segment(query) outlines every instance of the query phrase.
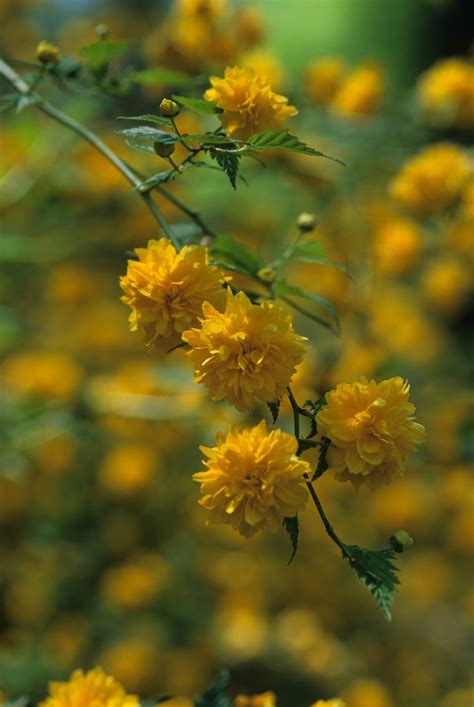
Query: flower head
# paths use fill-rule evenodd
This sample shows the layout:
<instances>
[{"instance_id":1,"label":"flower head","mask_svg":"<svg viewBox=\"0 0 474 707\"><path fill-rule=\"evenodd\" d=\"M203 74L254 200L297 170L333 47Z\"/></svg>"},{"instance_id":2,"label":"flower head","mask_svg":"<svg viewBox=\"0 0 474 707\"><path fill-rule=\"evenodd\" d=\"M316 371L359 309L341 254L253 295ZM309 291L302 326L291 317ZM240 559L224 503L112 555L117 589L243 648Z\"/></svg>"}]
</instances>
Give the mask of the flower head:
<instances>
[{"instance_id":1,"label":"flower head","mask_svg":"<svg viewBox=\"0 0 474 707\"><path fill-rule=\"evenodd\" d=\"M195 381L203 383L209 388L213 400L226 399L241 411L249 410L255 397L268 402L274 401L282 396L306 350L305 339L294 332L291 314L278 302L265 302L253 305L243 291L234 296L228 288L225 312L221 313L210 303L204 303L200 327L185 331L181 338L192 347L188 354L195 368Z\"/></svg>"},{"instance_id":2,"label":"flower head","mask_svg":"<svg viewBox=\"0 0 474 707\"><path fill-rule=\"evenodd\" d=\"M345 116L362 116L371 115L375 113L379 106L385 89L385 82L383 74L380 68L373 64L368 64L357 67L353 72L349 74L335 94L331 102L331 106L334 111Z\"/></svg>"},{"instance_id":3,"label":"flower head","mask_svg":"<svg viewBox=\"0 0 474 707\"><path fill-rule=\"evenodd\" d=\"M265 527L278 528L285 517L293 516L304 507L307 496L303 474L310 472L310 464L296 456L297 444L295 437L276 429L268 431L264 420L256 426L239 432L233 429L227 436L217 435L217 447L212 448L200 447L209 460L205 463L207 470L193 475L193 479L201 484L202 499L198 502L208 511L209 523L228 523L243 536L250 537Z\"/></svg>"},{"instance_id":4,"label":"flower head","mask_svg":"<svg viewBox=\"0 0 474 707\"><path fill-rule=\"evenodd\" d=\"M329 466L340 481L350 480L357 488L364 483L372 488L389 483L393 474L403 475L407 454L424 440L424 427L414 420L415 407L408 399L410 385L399 376L379 382L362 378L361 382L340 384L326 396L327 404L317 414L318 431L332 441L327 456Z\"/></svg>"},{"instance_id":5,"label":"flower head","mask_svg":"<svg viewBox=\"0 0 474 707\"><path fill-rule=\"evenodd\" d=\"M462 127L474 127L474 66L459 58L450 58L438 62L421 76L418 87L418 95L421 107L428 118L442 126L456 125Z\"/></svg>"},{"instance_id":6,"label":"flower head","mask_svg":"<svg viewBox=\"0 0 474 707\"><path fill-rule=\"evenodd\" d=\"M345 707L346 705L347 704L340 699L336 698L335 699L325 700L319 700L311 705L310 707Z\"/></svg>"},{"instance_id":7,"label":"flower head","mask_svg":"<svg viewBox=\"0 0 474 707\"><path fill-rule=\"evenodd\" d=\"M139 707L139 700L137 696L127 694L122 687L113 677L107 675L101 668L97 667L85 673L81 670L74 671L67 682L51 682L49 686L49 696L41 703L38 707Z\"/></svg>"},{"instance_id":8,"label":"flower head","mask_svg":"<svg viewBox=\"0 0 474 707\"><path fill-rule=\"evenodd\" d=\"M468 158L461 148L456 145L448 143L437 143L426 148L405 163L399 173L392 181L389 188L392 197L408 209L422 215L428 215L440 212L448 207L460 196L472 173L472 168Z\"/></svg>"},{"instance_id":9,"label":"flower head","mask_svg":"<svg viewBox=\"0 0 474 707\"><path fill-rule=\"evenodd\" d=\"M276 695L272 692L266 692L261 694L251 696L241 695L237 696L235 700L234 707L276 707Z\"/></svg>"},{"instance_id":10,"label":"flower head","mask_svg":"<svg viewBox=\"0 0 474 707\"><path fill-rule=\"evenodd\" d=\"M138 260L128 260L127 274L120 278L120 286L126 294L120 299L131 307L132 311L129 319L131 331L143 329L146 346L167 350L181 343L181 334L187 328L196 324L203 302L207 301L217 306L224 303L224 291L221 286L226 279L217 267L209 265L207 249L203 246L186 246L177 254L175 247L165 238L157 240L150 240L146 248L135 248Z\"/></svg>"},{"instance_id":11,"label":"flower head","mask_svg":"<svg viewBox=\"0 0 474 707\"><path fill-rule=\"evenodd\" d=\"M206 100L214 103L223 110L219 117L229 136L245 139L260 131L273 128L282 128L285 121L297 114L296 108L288 105L288 99L281 95L274 93L266 77L256 73L254 69L250 67L243 68L236 66L226 68L224 78L213 76L210 80L212 87L203 94Z\"/></svg>"},{"instance_id":12,"label":"flower head","mask_svg":"<svg viewBox=\"0 0 474 707\"><path fill-rule=\"evenodd\" d=\"M327 57L313 62L307 68L305 79L306 88L310 98L316 105L327 105L335 95L341 84L344 71L344 63L342 59L338 57Z\"/></svg>"}]
</instances>

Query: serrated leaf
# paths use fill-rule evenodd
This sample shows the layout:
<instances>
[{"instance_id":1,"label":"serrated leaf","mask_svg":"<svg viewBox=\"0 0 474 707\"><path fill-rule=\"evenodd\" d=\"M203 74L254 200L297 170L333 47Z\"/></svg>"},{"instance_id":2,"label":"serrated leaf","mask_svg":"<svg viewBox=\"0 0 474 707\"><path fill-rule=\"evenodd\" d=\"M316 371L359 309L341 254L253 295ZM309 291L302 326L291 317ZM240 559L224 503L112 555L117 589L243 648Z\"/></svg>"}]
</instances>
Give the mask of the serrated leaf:
<instances>
[{"instance_id":1,"label":"serrated leaf","mask_svg":"<svg viewBox=\"0 0 474 707\"><path fill-rule=\"evenodd\" d=\"M214 115L223 111L219 108L214 104L203 99L192 98L188 98L183 96L177 95L172 95L172 99L178 103L202 115Z\"/></svg>"},{"instance_id":2,"label":"serrated leaf","mask_svg":"<svg viewBox=\"0 0 474 707\"><path fill-rule=\"evenodd\" d=\"M163 144L172 144L177 142L178 138L174 135L168 132L149 126L144 125L132 128L124 129L115 132L124 136L128 139L141 140L147 142Z\"/></svg>"},{"instance_id":3,"label":"serrated leaf","mask_svg":"<svg viewBox=\"0 0 474 707\"><path fill-rule=\"evenodd\" d=\"M354 545L350 545L345 548L350 565L359 578L368 588L374 597L385 616L387 620L391 621L391 610L397 585L399 581L397 576L398 568L392 561L396 555L393 547L388 547L378 550L371 550Z\"/></svg>"},{"instance_id":4,"label":"serrated leaf","mask_svg":"<svg viewBox=\"0 0 474 707\"><path fill-rule=\"evenodd\" d=\"M263 151L273 149L284 149L309 155L322 157L336 162L345 166L341 160L328 155L309 146L305 143L301 141L295 136L289 133L288 129L279 130L272 129L259 132L255 134L248 139L248 143L251 149L257 151Z\"/></svg>"},{"instance_id":5,"label":"serrated leaf","mask_svg":"<svg viewBox=\"0 0 474 707\"><path fill-rule=\"evenodd\" d=\"M80 54L85 57L88 67L93 71L97 71L105 66L113 56L116 56L122 53L129 47L129 41L99 40L91 44L80 49Z\"/></svg>"},{"instance_id":6,"label":"serrated leaf","mask_svg":"<svg viewBox=\"0 0 474 707\"><path fill-rule=\"evenodd\" d=\"M274 289L275 294L284 298L291 296L297 296L312 302L318 305L324 309L330 317L329 321L322 320L314 314L308 313L304 310L301 311L336 333L339 333L339 320L335 309L331 302L325 298L305 291L289 283L284 280L280 280L275 284ZM289 303L294 305L291 300L287 300Z\"/></svg>"},{"instance_id":7,"label":"serrated leaf","mask_svg":"<svg viewBox=\"0 0 474 707\"><path fill-rule=\"evenodd\" d=\"M292 549L292 553L288 564L292 562L296 553L298 545L299 529L299 523L298 516L296 515L292 517L285 517L283 521L283 526L288 534L291 542Z\"/></svg>"},{"instance_id":8,"label":"serrated leaf","mask_svg":"<svg viewBox=\"0 0 474 707\"><path fill-rule=\"evenodd\" d=\"M171 128L172 126L170 119L165 117L151 114L146 114L138 116L118 116L116 120L123 120L152 122L161 125L165 127Z\"/></svg>"},{"instance_id":9,"label":"serrated leaf","mask_svg":"<svg viewBox=\"0 0 474 707\"><path fill-rule=\"evenodd\" d=\"M277 421L279 416L281 400L277 400L272 402L268 402L267 405L270 411L272 416L273 423L274 425Z\"/></svg>"},{"instance_id":10,"label":"serrated leaf","mask_svg":"<svg viewBox=\"0 0 474 707\"><path fill-rule=\"evenodd\" d=\"M218 256L242 269L245 274L255 276L262 267L263 263L258 256L253 253L245 246L226 235L218 235L214 240L210 247L210 251L213 256Z\"/></svg>"},{"instance_id":11,"label":"serrated leaf","mask_svg":"<svg viewBox=\"0 0 474 707\"><path fill-rule=\"evenodd\" d=\"M206 691L196 698L195 703L195 707L231 707L231 703L226 694L226 690L229 682L229 670L223 669L216 680Z\"/></svg>"},{"instance_id":12,"label":"serrated leaf","mask_svg":"<svg viewBox=\"0 0 474 707\"><path fill-rule=\"evenodd\" d=\"M240 160L240 155L228 152L222 152L215 150L211 150L209 154L218 164L226 174L234 190L236 189L236 182Z\"/></svg>"},{"instance_id":13,"label":"serrated leaf","mask_svg":"<svg viewBox=\"0 0 474 707\"><path fill-rule=\"evenodd\" d=\"M321 441L326 443L324 445L320 445L320 451L317 465L312 477L311 481L314 481L322 476L326 472L329 467L327 460L327 454L330 444L330 440L323 436Z\"/></svg>"},{"instance_id":14,"label":"serrated leaf","mask_svg":"<svg viewBox=\"0 0 474 707\"><path fill-rule=\"evenodd\" d=\"M160 67L156 67L130 73L128 77L132 82L147 85L165 84L171 86L186 86L195 83L195 77L190 76L182 72Z\"/></svg>"}]
</instances>

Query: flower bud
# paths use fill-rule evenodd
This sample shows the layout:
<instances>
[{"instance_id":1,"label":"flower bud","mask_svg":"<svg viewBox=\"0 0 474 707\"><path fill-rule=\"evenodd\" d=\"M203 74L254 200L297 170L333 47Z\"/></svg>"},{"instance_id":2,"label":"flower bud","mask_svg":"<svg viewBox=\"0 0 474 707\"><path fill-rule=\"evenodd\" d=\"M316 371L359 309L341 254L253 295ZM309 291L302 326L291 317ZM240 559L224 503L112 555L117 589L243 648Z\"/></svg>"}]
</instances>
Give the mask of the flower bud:
<instances>
[{"instance_id":1,"label":"flower bud","mask_svg":"<svg viewBox=\"0 0 474 707\"><path fill-rule=\"evenodd\" d=\"M60 56L59 48L55 45L51 43L46 40L41 40L36 49L36 56L39 61L44 64L53 63L59 62Z\"/></svg>"},{"instance_id":2,"label":"flower bud","mask_svg":"<svg viewBox=\"0 0 474 707\"><path fill-rule=\"evenodd\" d=\"M160 104L160 111L161 115L165 117L172 118L178 115L180 111L178 104L174 101L165 97Z\"/></svg>"},{"instance_id":3,"label":"flower bud","mask_svg":"<svg viewBox=\"0 0 474 707\"><path fill-rule=\"evenodd\" d=\"M174 151L175 147L175 143L164 143L154 142L154 150L157 155L161 157L166 158L172 155Z\"/></svg>"},{"instance_id":4,"label":"flower bud","mask_svg":"<svg viewBox=\"0 0 474 707\"><path fill-rule=\"evenodd\" d=\"M390 543L392 547L396 552L400 553L404 551L414 544L413 538L404 530L400 530L390 537Z\"/></svg>"},{"instance_id":5,"label":"flower bud","mask_svg":"<svg viewBox=\"0 0 474 707\"><path fill-rule=\"evenodd\" d=\"M109 35L109 29L108 25L104 24L100 24L96 26L95 31L96 35L98 39L102 40L106 39Z\"/></svg>"},{"instance_id":6,"label":"flower bud","mask_svg":"<svg viewBox=\"0 0 474 707\"><path fill-rule=\"evenodd\" d=\"M297 223L297 227L303 232L309 232L313 231L316 225L316 220L315 215L310 213L303 212L298 216Z\"/></svg>"},{"instance_id":7,"label":"flower bud","mask_svg":"<svg viewBox=\"0 0 474 707\"><path fill-rule=\"evenodd\" d=\"M276 274L274 270L270 267L263 267L258 271L257 276L262 282L268 283L272 283L276 278Z\"/></svg>"}]
</instances>

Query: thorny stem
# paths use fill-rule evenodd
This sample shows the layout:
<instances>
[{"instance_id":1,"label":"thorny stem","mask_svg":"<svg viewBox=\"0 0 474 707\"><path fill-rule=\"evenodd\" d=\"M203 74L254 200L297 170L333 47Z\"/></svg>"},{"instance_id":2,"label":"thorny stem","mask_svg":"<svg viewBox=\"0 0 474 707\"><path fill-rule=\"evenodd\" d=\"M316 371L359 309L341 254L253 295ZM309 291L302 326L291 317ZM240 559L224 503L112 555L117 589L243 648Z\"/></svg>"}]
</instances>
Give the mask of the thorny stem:
<instances>
[{"instance_id":1,"label":"thorny stem","mask_svg":"<svg viewBox=\"0 0 474 707\"><path fill-rule=\"evenodd\" d=\"M142 183L131 168L125 163L93 133L84 126L55 107L38 94L31 91L31 87L4 61L0 57L0 75L20 94L26 96L34 96L39 101L34 103L34 107L73 131L84 139L96 149L117 168L128 181L138 192L146 205L153 215L169 239L177 246L173 233L170 226L149 193L140 191Z\"/></svg>"},{"instance_id":2,"label":"thorny stem","mask_svg":"<svg viewBox=\"0 0 474 707\"><path fill-rule=\"evenodd\" d=\"M344 557L347 557L347 550L345 545L340 539L336 533L327 516L310 478L307 473L304 476L308 490L325 528L327 534L341 550ZM299 418L301 409L296 400L290 387L288 387L287 390L288 398L292 407L294 426L294 434L299 442L300 437L300 422Z\"/></svg>"}]
</instances>

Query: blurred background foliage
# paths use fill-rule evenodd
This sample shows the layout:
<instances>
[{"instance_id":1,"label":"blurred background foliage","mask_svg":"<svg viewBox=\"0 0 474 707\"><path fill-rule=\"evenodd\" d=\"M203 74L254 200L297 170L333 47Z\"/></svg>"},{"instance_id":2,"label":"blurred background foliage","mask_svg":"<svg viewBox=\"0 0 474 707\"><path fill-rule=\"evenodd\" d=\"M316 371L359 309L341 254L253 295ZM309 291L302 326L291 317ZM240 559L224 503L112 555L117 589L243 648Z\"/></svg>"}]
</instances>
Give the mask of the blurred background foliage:
<instances>
[{"instance_id":1,"label":"blurred background foliage","mask_svg":"<svg viewBox=\"0 0 474 707\"><path fill-rule=\"evenodd\" d=\"M0 446L0 687L11 699L25 693L41 698L48 679L64 677L74 668L101 664L128 688L146 698L168 693L191 695L206 685L222 664L231 668L233 692L276 691L281 707L295 707L338 694L352 707L472 707L469 642L474 618L474 592L468 566L473 549L472 340L474 188L468 184L448 209L415 215L390 196L389 184L405 161L431 142L454 142L462 152L469 143L471 126L423 114L418 103L418 76L439 59L470 54L469 9L453 2L342 0L260 1L258 5L233 5L222 0L181 2L0 0L0 49L4 57L33 63L36 44L45 37L59 44L62 54L81 59L80 48L95 41L97 24L107 24L111 39L131 39L127 54L109 66L109 95L73 83L66 92L51 84L44 92L67 112L88 124L125 159L150 174L167 166L161 158L132 152L116 134L115 116L155 112L160 100L176 87L150 80L121 95L120 80L132 69L166 67L203 78L237 61L261 67L301 111L291 130L317 148L343 159L348 167L303 156L271 155L265 168L248 161L235 193L222 175L205 170L185 173L171 189L204 214L215 230L237 237L270 263L295 236L295 220L302 210L317 214L317 237L328 257L347 263L354 280L335 269L309 263L290 265L289 281L332 300L342 321L339 338L301 318L297 328L315 344L299 372L295 387L300 400L313 399L337 383L362 376L409 378L420 421L427 427L427 443L404 477L378 492L354 491L324 476L318 483L329 514L344 540L370 546L381 545L392 532L405 527L415 538L415 547L402 560L402 581L392 624L388 626L327 539L311 506L304 515L298 556L288 568L288 541L283 533L244 541L227 528L205 528L191 474L200 468L199 444L212 444L216 432L245 419L223 404L209 404L179 350L163 362L145 354L139 337L130 334L118 284L129 251L157 235L156 224L119 174L91 147L32 109L3 114L0 138L0 316ZM212 124L184 111L177 121L189 133ZM328 76L343 86L333 104L319 92ZM182 223L183 215L165 201L160 204L171 222ZM263 407L248 416L248 423L269 414ZM291 429L290 410L284 410L281 424ZM333 56L331 65L316 63Z\"/></svg>"}]
</instances>

